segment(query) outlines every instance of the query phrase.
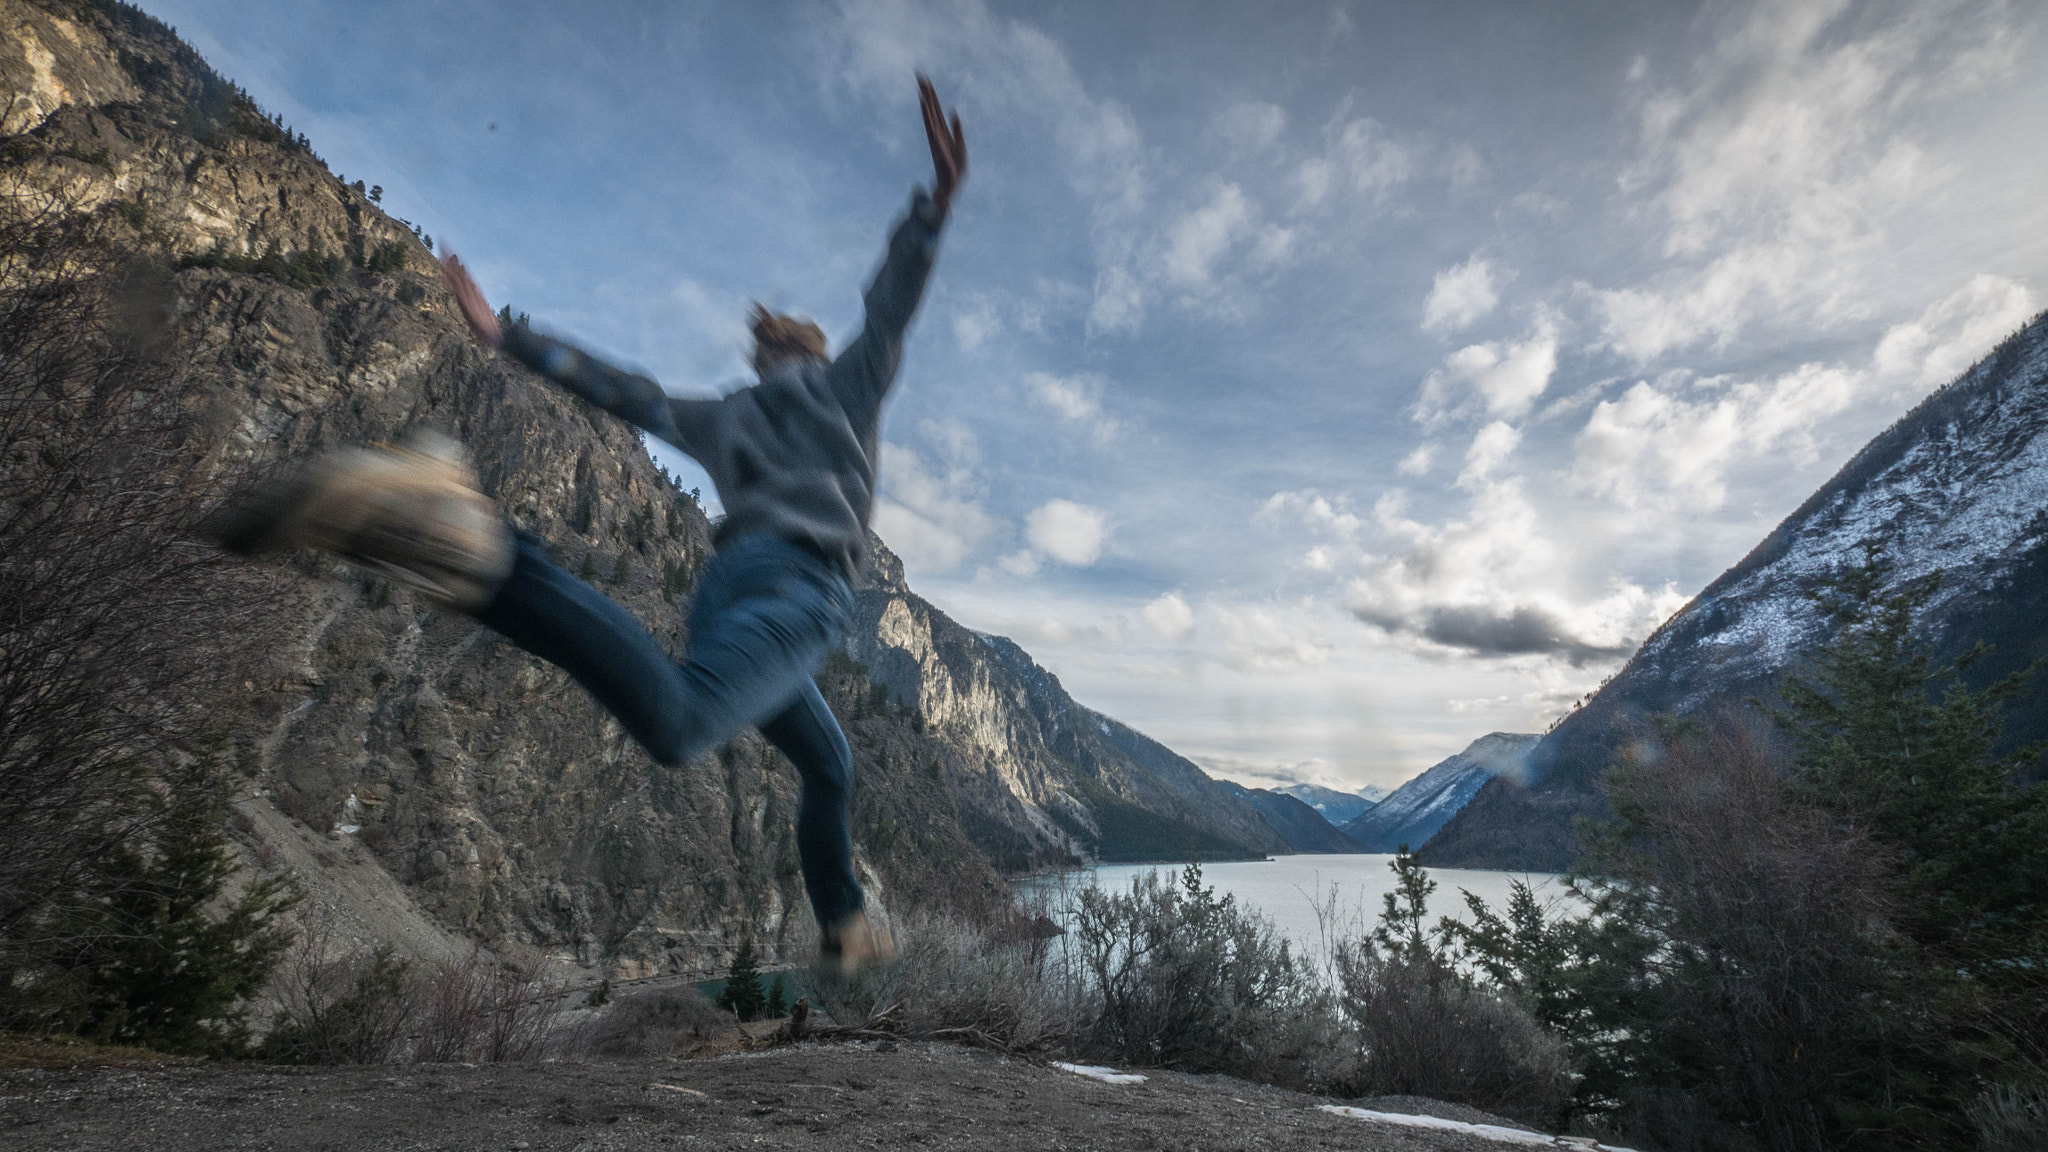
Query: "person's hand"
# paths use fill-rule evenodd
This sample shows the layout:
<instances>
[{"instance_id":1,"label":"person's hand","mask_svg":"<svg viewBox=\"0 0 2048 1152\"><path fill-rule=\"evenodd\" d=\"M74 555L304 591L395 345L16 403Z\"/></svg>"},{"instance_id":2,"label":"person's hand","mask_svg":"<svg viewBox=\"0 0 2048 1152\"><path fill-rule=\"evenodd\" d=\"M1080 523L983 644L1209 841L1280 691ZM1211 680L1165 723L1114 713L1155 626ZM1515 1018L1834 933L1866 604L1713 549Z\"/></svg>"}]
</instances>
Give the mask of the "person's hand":
<instances>
[{"instance_id":1,"label":"person's hand","mask_svg":"<svg viewBox=\"0 0 2048 1152\"><path fill-rule=\"evenodd\" d=\"M944 110L928 77L919 72L917 76L923 118L932 154L935 173L933 200L941 215L946 214L951 196L966 172L968 164L966 147L957 110L952 116L949 129Z\"/></svg>"},{"instance_id":2,"label":"person's hand","mask_svg":"<svg viewBox=\"0 0 2048 1152\"><path fill-rule=\"evenodd\" d=\"M495 349L502 345L503 336L497 316L491 310L483 294L457 256L451 253L442 258L441 265L444 278L475 338L487 347Z\"/></svg>"}]
</instances>

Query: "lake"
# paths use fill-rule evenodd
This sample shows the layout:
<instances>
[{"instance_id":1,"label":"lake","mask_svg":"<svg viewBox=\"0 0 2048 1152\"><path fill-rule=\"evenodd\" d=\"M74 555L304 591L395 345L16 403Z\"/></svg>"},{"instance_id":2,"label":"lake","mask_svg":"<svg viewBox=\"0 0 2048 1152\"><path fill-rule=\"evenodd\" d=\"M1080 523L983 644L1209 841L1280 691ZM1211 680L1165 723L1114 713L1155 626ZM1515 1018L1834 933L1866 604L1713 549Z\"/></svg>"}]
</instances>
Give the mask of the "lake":
<instances>
[{"instance_id":1,"label":"lake","mask_svg":"<svg viewBox=\"0 0 2048 1152\"><path fill-rule=\"evenodd\" d=\"M1340 936L1359 936L1376 924L1385 894L1395 889L1390 854L1319 855L1303 854L1253 861L1203 863L1202 882L1266 917L1302 953L1321 954L1324 936L1317 913L1318 903L1328 903L1335 888L1333 931ZM1437 886L1429 901L1429 923L1446 914L1470 921L1461 889L1473 892L1504 913L1513 880L1523 880L1535 889L1539 902L1570 899L1561 878L1553 874L1454 869L1428 869ZM1180 864L1106 865L1098 868L1022 879L1013 884L1020 898L1091 883L1126 891L1134 878L1147 872L1164 871L1163 880L1177 880Z\"/></svg>"}]
</instances>

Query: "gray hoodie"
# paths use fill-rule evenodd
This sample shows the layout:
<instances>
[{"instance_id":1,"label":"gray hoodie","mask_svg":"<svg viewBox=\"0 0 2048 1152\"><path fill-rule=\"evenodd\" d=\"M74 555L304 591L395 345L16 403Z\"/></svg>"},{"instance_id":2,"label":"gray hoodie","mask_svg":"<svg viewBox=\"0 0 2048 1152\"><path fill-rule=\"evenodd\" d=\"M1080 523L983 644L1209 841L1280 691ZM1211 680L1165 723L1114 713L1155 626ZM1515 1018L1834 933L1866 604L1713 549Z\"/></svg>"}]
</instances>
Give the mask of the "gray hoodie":
<instances>
[{"instance_id":1,"label":"gray hoodie","mask_svg":"<svg viewBox=\"0 0 2048 1152\"><path fill-rule=\"evenodd\" d=\"M877 433L881 402L899 369L905 330L921 298L935 253L942 220L932 200L920 190L891 236L885 259L864 295L865 319L861 333L835 358L786 360L754 384L716 399L673 399L651 379L611 366L566 343L515 324L503 333L506 352L574 393L695 457L711 476L727 513L717 535L721 543L748 533L769 533L810 548L853 577L866 561L865 535L873 500Z\"/></svg>"}]
</instances>

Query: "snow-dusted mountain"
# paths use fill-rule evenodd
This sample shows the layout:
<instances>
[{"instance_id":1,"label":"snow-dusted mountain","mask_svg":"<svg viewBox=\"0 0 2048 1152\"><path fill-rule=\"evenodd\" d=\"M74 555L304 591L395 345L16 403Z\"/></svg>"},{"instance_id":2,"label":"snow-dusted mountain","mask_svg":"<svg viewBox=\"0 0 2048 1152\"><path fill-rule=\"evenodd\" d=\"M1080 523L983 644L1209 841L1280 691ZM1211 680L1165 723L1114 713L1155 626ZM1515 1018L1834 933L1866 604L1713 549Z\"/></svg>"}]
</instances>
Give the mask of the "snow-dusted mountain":
<instances>
[{"instance_id":1,"label":"snow-dusted mountain","mask_svg":"<svg viewBox=\"0 0 2048 1152\"><path fill-rule=\"evenodd\" d=\"M1519 774L1529 750L1541 739L1533 734L1491 733L1403 784L1387 797L1343 826L1344 832L1371 852L1394 852L1403 844L1419 849L1489 781L1503 774Z\"/></svg>"},{"instance_id":2,"label":"snow-dusted mountain","mask_svg":"<svg viewBox=\"0 0 2048 1152\"><path fill-rule=\"evenodd\" d=\"M1363 851L1362 847L1301 800L1277 790L1251 789L1227 780L1217 780L1222 788L1256 810L1295 853L1357 853Z\"/></svg>"},{"instance_id":3,"label":"snow-dusted mountain","mask_svg":"<svg viewBox=\"0 0 2048 1152\"><path fill-rule=\"evenodd\" d=\"M1306 804L1334 826L1341 827L1389 795L1387 790L1374 786L1366 786L1354 792L1345 792L1316 785L1297 783L1274 788L1273 791L1290 796Z\"/></svg>"},{"instance_id":4,"label":"snow-dusted mountain","mask_svg":"<svg viewBox=\"0 0 2048 1152\"><path fill-rule=\"evenodd\" d=\"M2048 313L2042 314L1871 442L1746 556L1658 630L1604 689L1546 736L1529 757L1529 787L1503 781L1486 788L1421 854L1434 865L1557 869L1576 855L1571 830L1574 816L1601 812L1596 780L1648 715L1686 712L1767 692L1826 636L1825 621L1805 594L1844 566L1859 563L1867 546L1882 546L1895 563L1895 582L1942 571L1943 584L1921 618L1922 635L1940 657L1953 657L1983 639L1997 651L1970 668L1967 679L1979 686L2048 654ZM2048 737L2048 683L2008 713L2007 736L2018 742Z\"/></svg>"}]
</instances>

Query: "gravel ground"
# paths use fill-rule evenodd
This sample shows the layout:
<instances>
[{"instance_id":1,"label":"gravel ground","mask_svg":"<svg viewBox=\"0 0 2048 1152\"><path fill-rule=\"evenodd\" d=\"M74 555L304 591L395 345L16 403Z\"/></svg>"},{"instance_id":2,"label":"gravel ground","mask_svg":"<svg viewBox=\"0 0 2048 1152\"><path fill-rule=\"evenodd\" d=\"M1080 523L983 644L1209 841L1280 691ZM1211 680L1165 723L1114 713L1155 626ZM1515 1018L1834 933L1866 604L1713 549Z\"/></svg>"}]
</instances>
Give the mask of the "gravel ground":
<instances>
[{"instance_id":1,"label":"gravel ground","mask_svg":"<svg viewBox=\"0 0 2048 1152\"><path fill-rule=\"evenodd\" d=\"M694 1060L312 1068L187 1063L95 1068L21 1068L0 1074L0 1149L206 1150L295 1149L358 1152L679 1148L840 1150L911 1148L1214 1152L1338 1149L1383 1152L1504 1152L1513 1146L1460 1134L1401 1128L1333 1116L1316 1109L1326 1100L1225 1078L1159 1073L1139 1085L1108 1085L1048 1066L942 1044L808 1044ZM1475 1111L1429 1101L1384 1099L1348 1102L1381 1111L1431 1111L1454 1120L1502 1123Z\"/></svg>"}]
</instances>

